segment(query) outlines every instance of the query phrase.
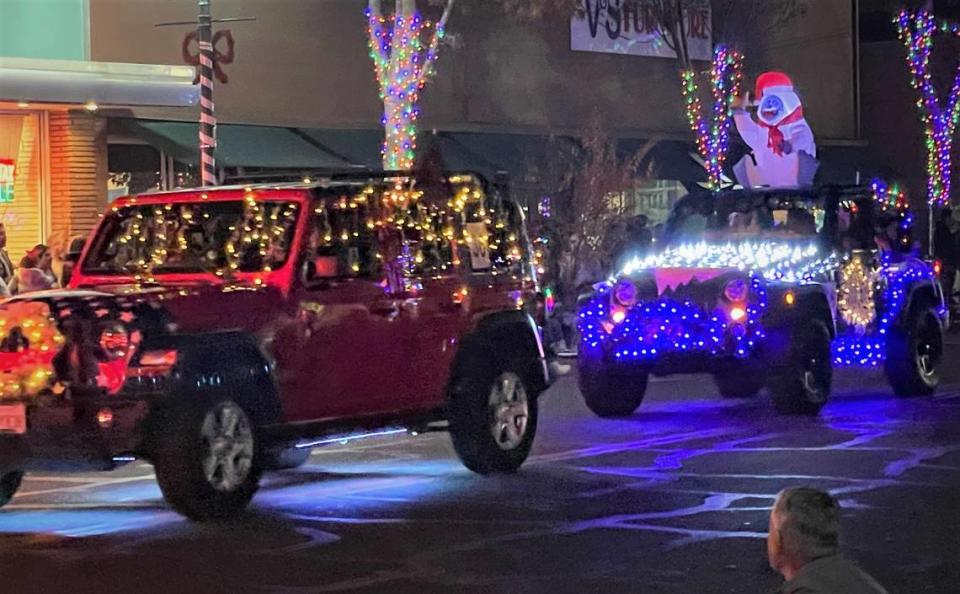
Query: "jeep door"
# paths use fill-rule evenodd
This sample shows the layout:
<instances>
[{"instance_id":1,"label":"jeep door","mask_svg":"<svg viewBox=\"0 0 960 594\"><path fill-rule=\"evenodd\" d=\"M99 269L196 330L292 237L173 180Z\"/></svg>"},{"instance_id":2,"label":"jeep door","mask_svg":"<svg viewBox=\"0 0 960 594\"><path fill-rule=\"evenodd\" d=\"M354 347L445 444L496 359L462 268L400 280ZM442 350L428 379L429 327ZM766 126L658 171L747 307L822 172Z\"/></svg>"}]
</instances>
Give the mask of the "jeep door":
<instances>
[{"instance_id":1,"label":"jeep door","mask_svg":"<svg viewBox=\"0 0 960 594\"><path fill-rule=\"evenodd\" d=\"M403 346L397 321L401 318L401 305L383 281L383 268L378 250L377 231L371 227L366 205L356 200L355 195L318 201L313 207L300 257L301 274L291 293L295 314L293 323L277 339L284 361L279 361L281 392L287 420L295 422L369 415L392 410L396 382L395 371L400 366Z\"/></svg>"},{"instance_id":2,"label":"jeep door","mask_svg":"<svg viewBox=\"0 0 960 594\"><path fill-rule=\"evenodd\" d=\"M428 408L442 403L446 395L455 356L461 341L481 316L518 309L524 295L524 277L521 262L525 253L522 217L513 205L485 195L481 187L467 186L470 198L455 206L445 224L447 235L438 245L429 241L407 241L409 248L419 254L430 254L416 268L415 285L420 291L418 326L416 355L412 361L419 388L412 396L411 405L420 408ZM459 188L457 195L465 195L464 188Z\"/></svg>"}]
</instances>

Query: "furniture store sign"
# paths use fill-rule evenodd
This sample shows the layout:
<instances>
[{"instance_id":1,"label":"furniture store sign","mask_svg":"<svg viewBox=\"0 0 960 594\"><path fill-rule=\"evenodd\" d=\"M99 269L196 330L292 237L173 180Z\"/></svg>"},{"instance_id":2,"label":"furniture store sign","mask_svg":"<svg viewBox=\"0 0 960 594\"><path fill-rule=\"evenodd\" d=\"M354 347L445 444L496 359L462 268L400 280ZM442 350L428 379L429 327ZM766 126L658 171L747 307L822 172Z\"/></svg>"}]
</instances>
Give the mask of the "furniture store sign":
<instances>
[{"instance_id":1,"label":"furniture store sign","mask_svg":"<svg viewBox=\"0 0 960 594\"><path fill-rule=\"evenodd\" d=\"M0 203L8 203L13 201L14 197L15 169L15 161L8 159L0 159Z\"/></svg>"},{"instance_id":2,"label":"furniture store sign","mask_svg":"<svg viewBox=\"0 0 960 594\"><path fill-rule=\"evenodd\" d=\"M579 0L571 22L571 49L575 51L610 53L651 57L676 58L676 52L670 46L663 35L655 6L646 0ZM684 29L689 54L692 59L709 61L712 57L711 28L711 12L709 0L683 0Z\"/></svg>"}]
</instances>

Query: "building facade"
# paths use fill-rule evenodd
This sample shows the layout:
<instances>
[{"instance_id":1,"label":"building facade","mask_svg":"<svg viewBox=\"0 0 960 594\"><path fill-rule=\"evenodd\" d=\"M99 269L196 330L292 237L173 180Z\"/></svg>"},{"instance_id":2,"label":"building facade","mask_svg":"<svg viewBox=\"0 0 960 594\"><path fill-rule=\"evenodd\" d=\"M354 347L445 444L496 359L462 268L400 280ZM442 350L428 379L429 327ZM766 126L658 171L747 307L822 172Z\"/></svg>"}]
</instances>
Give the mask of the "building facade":
<instances>
[{"instance_id":1,"label":"building facade","mask_svg":"<svg viewBox=\"0 0 960 594\"><path fill-rule=\"evenodd\" d=\"M5 0L0 6L0 219L7 229L9 253L15 261L36 244L45 242L59 249L73 236L86 234L96 222L107 200L107 120L100 109L126 108L133 104L156 104L173 108L193 105L196 101L191 69L180 66L156 66L91 62L88 0Z\"/></svg>"},{"instance_id":2,"label":"building facade","mask_svg":"<svg viewBox=\"0 0 960 594\"><path fill-rule=\"evenodd\" d=\"M570 14L547 14L535 22L515 20L494 1L462 0L456 4L433 76L422 94L421 147L437 145L449 167L467 167L485 172L506 171L521 187L526 182L536 194L537 171L529 166L528 152L556 135L578 137L595 113L626 149L654 138L660 144L652 154L654 177L695 184L699 170L689 155L693 145L682 107L676 59L576 50ZM215 30L229 30L235 44L232 63L221 65L230 82L217 85L214 94L220 127L219 163L235 173L269 162L278 167L378 167L382 108L368 51L365 0L213 0L213 18L249 17L256 20L217 24ZM805 110L828 160L832 149L859 145L854 1L808 0L806 12L780 27L767 27L763 15L754 15L753 38L736 40L748 50L744 81L748 87L759 73L772 68L790 73L805 101ZM115 0L90 0L91 55L94 60L175 64L197 49L184 43L190 27L156 27L159 22L191 20L197 12L195 0L172 0L150 3ZM135 108L110 131L117 163L132 152L128 143L146 138L158 152L143 158L160 160L170 175L154 184L176 184L185 174L180 168L196 162L195 127L169 109ZM604 15L627 36L639 27L628 10ZM854 170L824 169L854 182ZM594 0L581 0L581 9L596 9ZM437 18L434 7L426 9L427 17ZM638 3L622 0L624 10Z\"/></svg>"}]
</instances>

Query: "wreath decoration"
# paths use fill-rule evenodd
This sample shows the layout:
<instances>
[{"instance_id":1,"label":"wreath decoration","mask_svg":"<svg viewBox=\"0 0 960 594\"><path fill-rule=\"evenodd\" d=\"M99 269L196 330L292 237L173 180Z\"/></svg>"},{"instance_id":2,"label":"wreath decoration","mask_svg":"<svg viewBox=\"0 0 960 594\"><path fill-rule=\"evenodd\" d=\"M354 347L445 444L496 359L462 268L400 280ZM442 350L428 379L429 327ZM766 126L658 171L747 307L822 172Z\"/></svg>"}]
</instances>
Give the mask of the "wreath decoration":
<instances>
[{"instance_id":1,"label":"wreath decoration","mask_svg":"<svg viewBox=\"0 0 960 594\"><path fill-rule=\"evenodd\" d=\"M868 326L876 319L876 306L874 298L875 289L878 279L877 272L865 266L862 259L855 257L840 269L837 309L842 319L856 330L859 334L863 334Z\"/></svg>"}]
</instances>

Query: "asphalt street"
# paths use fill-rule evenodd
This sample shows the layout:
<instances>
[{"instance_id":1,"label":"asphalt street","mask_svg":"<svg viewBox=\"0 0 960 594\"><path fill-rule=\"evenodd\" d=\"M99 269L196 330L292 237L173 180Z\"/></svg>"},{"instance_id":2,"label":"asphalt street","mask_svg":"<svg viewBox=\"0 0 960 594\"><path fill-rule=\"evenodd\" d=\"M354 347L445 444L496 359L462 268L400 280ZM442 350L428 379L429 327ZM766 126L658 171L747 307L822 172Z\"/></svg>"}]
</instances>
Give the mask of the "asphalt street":
<instances>
[{"instance_id":1,"label":"asphalt street","mask_svg":"<svg viewBox=\"0 0 960 594\"><path fill-rule=\"evenodd\" d=\"M134 464L108 474L30 475L15 500L0 512L0 592L274 592L284 594L315 592L771 592L780 582L764 559L767 516L775 494L786 486L811 485L832 490L845 508L843 550L894 592L957 592L960 569L960 345L950 345L946 383L936 398L895 399L878 372L839 372L834 397L818 418L777 417L765 395L753 400L722 400L707 376L686 376L655 381L640 411L629 420L595 419L582 404L573 377L564 378L545 395L534 453L519 475L478 477L460 467L444 434L388 436L317 450L306 467L267 476L247 518L231 523L197 525L166 509L148 465Z\"/></svg>"}]
</instances>

